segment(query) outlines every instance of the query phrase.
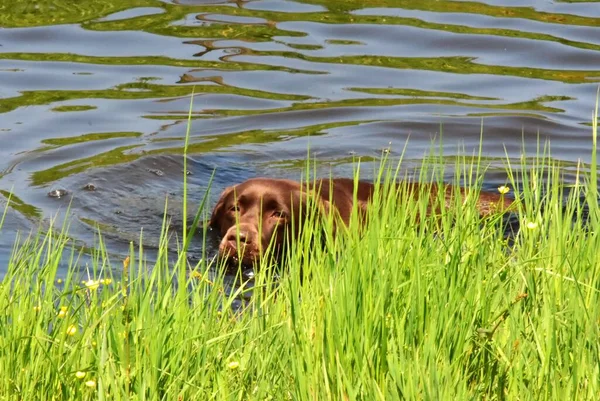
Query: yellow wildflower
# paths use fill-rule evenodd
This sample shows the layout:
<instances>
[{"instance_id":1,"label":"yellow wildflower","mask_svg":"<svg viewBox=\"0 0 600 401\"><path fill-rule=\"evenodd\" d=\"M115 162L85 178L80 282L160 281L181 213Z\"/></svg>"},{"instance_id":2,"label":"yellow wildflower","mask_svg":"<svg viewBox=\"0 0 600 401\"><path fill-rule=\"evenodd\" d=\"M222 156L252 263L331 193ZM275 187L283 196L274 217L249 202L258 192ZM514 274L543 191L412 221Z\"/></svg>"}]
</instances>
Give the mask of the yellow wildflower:
<instances>
[{"instance_id":1,"label":"yellow wildflower","mask_svg":"<svg viewBox=\"0 0 600 401\"><path fill-rule=\"evenodd\" d=\"M77 327L74 325L70 325L67 329L66 333L71 336L75 335L77 332Z\"/></svg>"},{"instance_id":2,"label":"yellow wildflower","mask_svg":"<svg viewBox=\"0 0 600 401\"><path fill-rule=\"evenodd\" d=\"M67 317L66 316L68 312L68 307L64 306L62 306L59 311L58 313L58 317L61 318Z\"/></svg>"},{"instance_id":3,"label":"yellow wildflower","mask_svg":"<svg viewBox=\"0 0 600 401\"><path fill-rule=\"evenodd\" d=\"M85 382L85 384L87 387L94 388L96 387L96 382L93 380L89 380Z\"/></svg>"},{"instance_id":4,"label":"yellow wildflower","mask_svg":"<svg viewBox=\"0 0 600 401\"><path fill-rule=\"evenodd\" d=\"M231 361L233 362L228 363L227 367L230 369L234 370L239 368L240 367L240 363L236 361Z\"/></svg>"},{"instance_id":5,"label":"yellow wildflower","mask_svg":"<svg viewBox=\"0 0 600 401\"><path fill-rule=\"evenodd\" d=\"M508 194L506 193L510 192L510 187L502 185L503 186L498 187L498 192L499 190L500 194Z\"/></svg>"},{"instance_id":6,"label":"yellow wildflower","mask_svg":"<svg viewBox=\"0 0 600 401\"><path fill-rule=\"evenodd\" d=\"M79 379L83 379L86 375L86 372L81 371L77 371L75 374L75 377Z\"/></svg>"},{"instance_id":7,"label":"yellow wildflower","mask_svg":"<svg viewBox=\"0 0 600 401\"><path fill-rule=\"evenodd\" d=\"M89 281L83 282L86 287L90 290L96 290L99 286L100 285L100 281L94 280L87 280Z\"/></svg>"}]
</instances>

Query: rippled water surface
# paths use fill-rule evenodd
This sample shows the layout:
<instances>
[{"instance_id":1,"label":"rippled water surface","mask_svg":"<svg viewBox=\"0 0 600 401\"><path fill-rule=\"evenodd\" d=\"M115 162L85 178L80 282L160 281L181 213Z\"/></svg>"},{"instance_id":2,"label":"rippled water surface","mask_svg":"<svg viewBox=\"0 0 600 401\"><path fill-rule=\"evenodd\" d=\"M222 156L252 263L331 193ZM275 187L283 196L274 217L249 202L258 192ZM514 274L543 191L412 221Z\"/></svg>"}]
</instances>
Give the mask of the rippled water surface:
<instances>
[{"instance_id":1,"label":"rippled water surface","mask_svg":"<svg viewBox=\"0 0 600 401\"><path fill-rule=\"evenodd\" d=\"M80 244L92 246L99 225L112 252L123 253L142 231L148 247L156 246L167 197L174 228L181 227L183 160L182 156L191 92L195 92L188 164L192 208L197 205L215 168L211 203L224 186L258 175L300 177L309 145L324 174L350 175L353 157L374 162L388 147L392 156L399 156L406 143L406 166L417 165L443 130L444 154L451 158L462 145L469 154L478 144L483 124L483 153L494 166L503 166L503 157L519 158L523 143L532 150L538 139L551 141L552 155L570 169L580 160L590 162L592 112L600 82L600 1L493 0L479 1L365 0L171 0L84 0L75 2L59 0L0 1L0 211L12 191L12 201L0 237L0 274L5 267L16 233L47 228L55 216L59 222L70 204L71 234ZM48 197L49 191L67 190L66 197ZM501 175L490 175L488 186L504 181Z\"/></svg>"}]
</instances>

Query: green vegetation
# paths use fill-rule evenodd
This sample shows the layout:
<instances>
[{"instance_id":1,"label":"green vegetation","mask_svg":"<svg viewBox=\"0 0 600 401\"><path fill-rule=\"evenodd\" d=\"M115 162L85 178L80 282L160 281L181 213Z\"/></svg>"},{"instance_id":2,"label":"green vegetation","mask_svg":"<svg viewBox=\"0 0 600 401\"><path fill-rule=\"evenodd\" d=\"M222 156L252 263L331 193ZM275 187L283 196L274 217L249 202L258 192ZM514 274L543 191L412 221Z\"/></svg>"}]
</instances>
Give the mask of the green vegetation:
<instances>
[{"instance_id":1,"label":"green vegetation","mask_svg":"<svg viewBox=\"0 0 600 401\"><path fill-rule=\"evenodd\" d=\"M24 202L24 201L14 194L4 190L0 190L0 195L2 195L7 204L6 211L8 209L8 204L13 209L17 211L23 215L29 218L35 218L39 219L41 216L41 211L37 208ZM6 213L5 210L3 217Z\"/></svg>"},{"instance_id":2,"label":"green vegetation","mask_svg":"<svg viewBox=\"0 0 600 401\"><path fill-rule=\"evenodd\" d=\"M53 108L52 111L59 112L69 112L86 111L96 109L98 108L96 106L86 105L65 105L63 106L58 106Z\"/></svg>"},{"instance_id":3,"label":"green vegetation","mask_svg":"<svg viewBox=\"0 0 600 401\"><path fill-rule=\"evenodd\" d=\"M94 156L82 158L51 167L51 168L33 173L31 177L32 185L42 185L86 170L95 167L108 166L117 164L130 162L139 158L140 156L130 152L130 151L142 145L132 145L128 146L122 146L99 154Z\"/></svg>"},{"instance_id":4,"label":"green vegetation","mask_svg":"<svg viewBox=\"0 0 600 401\"><path fill-rule=\"evenodd\" d=\"M101 241L91 253L91 262L83 266L65 231L52 230L26 239L16 246L0 289L0 397L11 399L47 399L64 400L111 399L186 400L191 399L242 400L460 400L475 399L498 400L597 400L600 394L599 360L600 268L600 223L596 163L597 115L593 119L593 155L589 173L581 173L565 201L560 169L542 149L534 160L521 158L518 171L507 161L508 183L517 198L517 214L522 228L509 243L504 239L499 216L481 222L475 207L475 191L435 216L425 217L426 202L407 199L398 208L397 195L388 184L399 174L385 163L373 178L379 185L366 228L359 230L356 214L347 230L339 226L334 238L332 219L309 218L299 241L293 246L278 280L274 280L274 269L265 258L252 283L239 279L233 290L225 284L222 269L206 255L195 265L187 261L186 248L198 226L206 206L204 198L191 228L184 230L178 260L168 260L166 232L155 264L144 263L144 248L131 249L129 256L120 262L109 256ZM481 158L472 163L457 158L456 179L465 178L467 186L478 188L485 170ZM440 163L426 163L419 174L422 181L441 180ZM584 194L589 210L585 214L579 195ZM66 256L67 270L58 270Z\"/></svg>"},{"instance_id":5,"label":"green vegetation","mask_svg":"<svg viewBox=\"0 0 600 401\"><path fill-rule=\"evenodd\" d=\"M54 147L58 147L77 144L95 141L118 138L132 138L140 137L142 134L138 132L106 132L102 133L96 133L86 134L74 137L53 138L49 139L45 139L40 142Z\"/></svg>"}]
</instances>

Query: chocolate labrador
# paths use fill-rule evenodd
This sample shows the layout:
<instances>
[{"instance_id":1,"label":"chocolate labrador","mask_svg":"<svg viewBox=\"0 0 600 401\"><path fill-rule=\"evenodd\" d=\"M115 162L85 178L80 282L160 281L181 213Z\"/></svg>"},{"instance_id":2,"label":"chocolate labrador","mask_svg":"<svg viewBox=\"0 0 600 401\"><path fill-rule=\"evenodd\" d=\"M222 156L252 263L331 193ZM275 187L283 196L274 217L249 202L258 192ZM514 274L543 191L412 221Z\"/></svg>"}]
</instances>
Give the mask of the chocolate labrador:
<instances>
[{"instance_id":1,"label":"chocolate labrador","mask_svg":"<svg viewBox=\"0 0 600 401\"><path fill-rule=\"evenodd\" d=\"M279 257L286 242L298 236L308 209L307 201L309 197L314 200L319 211L326 214L333 212L336 219L347 225L350 220L355 200L360 214L364 217L375 188L372 183L360 181L356 185L356 198L354 198L355 184L353 179L344 178L328 179L321 179L307 185L292 180L265 178L255 178L225 189L213 210L209 225L218 231L222 238L219 247L219 255L229 260L250 266L258 262L269 245L273 246L273 254ZM506 210L513 201L498 194L480 191L477 202L477 207L481 216L485 216ZM405 192L416 199L421 193L429 197L431 206L438 192L438 187L434 184L406 183ZM447 185L445 191L446 203L449 207L457 191L455 186ZM463 188L458 188L463 197L468 192ZM428 213L433 212L430 205Z\"/></svg>"}]
</instances>

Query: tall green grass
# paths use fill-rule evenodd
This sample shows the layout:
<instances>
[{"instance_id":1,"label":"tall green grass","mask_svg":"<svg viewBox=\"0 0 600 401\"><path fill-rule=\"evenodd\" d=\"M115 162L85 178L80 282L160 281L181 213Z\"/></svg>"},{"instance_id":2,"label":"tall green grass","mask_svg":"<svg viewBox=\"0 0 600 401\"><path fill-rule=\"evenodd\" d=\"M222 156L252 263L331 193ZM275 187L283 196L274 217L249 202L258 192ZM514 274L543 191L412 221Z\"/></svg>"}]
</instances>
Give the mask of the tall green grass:
<instances>
[{"instance_id":1,"label":"tall green grass","mask_svg":"<svg viewBox=\"0 0 600 401\"><path fill-rule=\"evenodd\" d=\"M596 400L600 398L600 248L595 155L589 173L581 173L576 186L564 200L561 170L543 150L535 161L521 160L529 168L517 170L507 166L511 188L516 189L518 216L523 226L509 244L503 236L501 218L480 219L476 210L474 192L437 216L425 217L426 202L408 199L400 205L389 184L399 178L395 165L385 164L374 177L379 183L368 225L360 230L356 214L348 228L337 225L334 237L332 219L311 219L304 228L304 235L294 244L278 280L274 279L274 267L264 262L253 280L228 291L221 268L207 256L192 266L184 253L192 235L184 235L178 260L168 261L166 228L156 263L145 264L143 247L133 248L125 261L110 257L100 238L89 264L84 266L64 231L50 231L17 241L5 276L0 285L0 399L13 400L439 400ZM456 165L457 177L477 189L485 169L480 163L470 164L466 158ZM443 177L437 167L423 166L421 179ZM65 278L58 279L58 265L68 265ZM199 212L190 230L202 226ZM581 192L587 197L587 210L580 203ZM598 115L594 116L594 156ZM242 309L234 307L242 298L248 304ZM307 166L305 179L310 179L313 170Z\"/></svg>"}]
</instances>

